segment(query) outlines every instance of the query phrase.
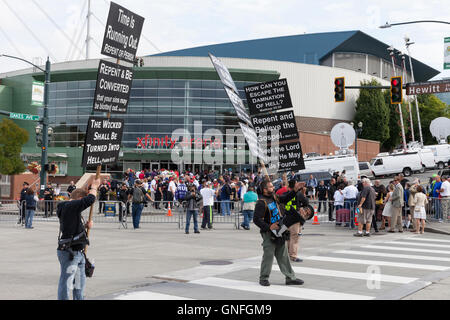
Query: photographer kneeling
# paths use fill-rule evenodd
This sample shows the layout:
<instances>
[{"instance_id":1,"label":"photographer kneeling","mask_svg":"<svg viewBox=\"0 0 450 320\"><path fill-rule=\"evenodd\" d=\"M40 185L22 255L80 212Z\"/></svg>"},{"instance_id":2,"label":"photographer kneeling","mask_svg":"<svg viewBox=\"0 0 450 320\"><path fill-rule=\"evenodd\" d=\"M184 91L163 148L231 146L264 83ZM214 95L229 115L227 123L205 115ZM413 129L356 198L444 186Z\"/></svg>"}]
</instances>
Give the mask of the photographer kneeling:
<instances>
[{"instance_id":1,"label":"photographer kneeling","mask_svg":"<svg viewBox=\"0 0 450 320\"><path fill-rule=\"evenodd\" d=\"M84 253L85 246L89 244L86 228L91 229L93 225L92 221L83 224L83 219L81 213L95 202L98 188L100 184L100 179L95 179L89 190L89 195L84 189L76 189L71 193L70 200L58 204L57 211L57 215L60 221L60 235L58 245L57 254L61 269L58 287L58 300L69 300L71 289L73 292L73 300L83 300L86 279L85 268L86 261Z\"/></svg>"},{"instance_id":2,"label":"photographer kneeling","mask_svg":"<svg viewBox=\"0 0 450 320\"><path fill-rule=\"evenodd\" d=\"M262 195L255 205L255 209L253 221L259 228L263 241L263 255L261 264L259 284L263 286L269 286L270 284L268 280L272 269L273 259L275 257L279 266L280 270L285 276L287 285L303 285L303 280L297 279L291 265L286 245L286 238L287 232L280 235L276 234L280 227L279 223L282 218L282 214L279 208L280 203L285 204L295 197L297 192L301 188L301 183L296 183L295 187L292 191L287 192L280 196L275 195L273 184L269 181L265 180L260 185Z\"/></svg>"}]
</instances>

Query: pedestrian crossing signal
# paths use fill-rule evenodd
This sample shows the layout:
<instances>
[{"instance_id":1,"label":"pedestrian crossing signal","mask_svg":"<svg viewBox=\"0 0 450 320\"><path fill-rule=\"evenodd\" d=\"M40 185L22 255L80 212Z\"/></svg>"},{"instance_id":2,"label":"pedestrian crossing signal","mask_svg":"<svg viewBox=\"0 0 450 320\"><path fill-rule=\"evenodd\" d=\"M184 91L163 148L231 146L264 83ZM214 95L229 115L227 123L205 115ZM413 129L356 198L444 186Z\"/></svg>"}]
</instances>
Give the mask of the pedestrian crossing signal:
<instances>
[{"instance_id":1,"label":"pedestrian crossing signal","mask_svg":"<svg viewBox=\"0 0 450 320\"><path fill-rule=\"evenodd\" d=\"M402 102L402 77L400 76L396 77L392 77L391 80L391 104L401 104Z\"/></svg>"},{"instance_id":2,"label":"pedestrian crossing signal","mask_svg":"<svg viewBox=\"0 0 450 320\"><path fill-rule=\"evenodd\" d=\"M345 81L344 77L339 77L341 78L335 78L335 102L341 102L345 101Z\"/></svg>"}]
</instances>

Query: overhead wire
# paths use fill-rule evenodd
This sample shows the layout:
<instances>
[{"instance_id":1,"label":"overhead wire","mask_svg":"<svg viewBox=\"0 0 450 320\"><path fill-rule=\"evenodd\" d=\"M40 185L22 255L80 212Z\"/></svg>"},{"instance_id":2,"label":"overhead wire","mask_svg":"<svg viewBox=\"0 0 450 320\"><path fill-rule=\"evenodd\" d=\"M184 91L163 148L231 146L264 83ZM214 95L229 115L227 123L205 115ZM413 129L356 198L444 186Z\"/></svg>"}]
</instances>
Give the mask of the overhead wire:
<instances>
[{"instance_id":1,"label":"overhead wire","mask_svg":"<svg viewBox=\"0 0 450 320\"><path fill-rule=\"evenodd\" d=\"M81 21L82 16L87 3L87 0L85 0L80 12L80 17L79 15L78 21ZM66 62L69 58L70 54L72 50L72 42L71 42L67 53L66 56ZM76 38L77 33L78 29L77 26L74 30L72 37L72 38Z\"/></svg>"},{"instance_id":2,"label":"overhead wire","mask_svg":"<svg viewBox=\"0 0 450 320\"><path fill-rule=\"evenodd\" d=\"M10 5L8 4L6 0L2 0L8 8L21 23L28 31L33 37L47 53L53 60L55 62L57 62L57 60L50 50L49 50L36 34L31 30L28 26Z\"/></svg>"},{"instance_id":3,"label":"overhead wire","mask_svg":"<svg viewBox=\"0 0 450 320\"><path fill-rule=\"evenodd\" d=\"M72 43L76 49L77 49L81 52L80 48L76 45L70 37L51 17L35 0L32 0L32 1L35 5L47 18L65 37L68 41Z\"/></svg>"},{"instance_id":4,"label":"overhead wire","mask_svg":"<svg viewBox=\"0 0 450 320\"><path fill-rule=\"evenodd\" d=\"M0 30L1 32L7 40L16 51L19 55L21 58L26 59L25 55L16 47L15 43L11 40L7 34L1 26L0 24Z\"/></svg>"}]
</instances>

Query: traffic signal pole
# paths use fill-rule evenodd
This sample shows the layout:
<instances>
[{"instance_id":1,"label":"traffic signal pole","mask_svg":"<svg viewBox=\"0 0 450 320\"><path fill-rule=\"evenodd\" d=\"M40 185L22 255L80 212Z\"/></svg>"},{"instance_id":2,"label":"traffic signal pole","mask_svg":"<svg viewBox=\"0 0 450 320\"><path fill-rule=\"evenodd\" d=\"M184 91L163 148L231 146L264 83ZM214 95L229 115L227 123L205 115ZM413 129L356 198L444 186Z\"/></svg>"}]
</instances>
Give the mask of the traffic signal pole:
<instances>
[{"instance_id":1,"label":"traffic signal pole","mask_svg":"<svg viewBox=\"0 0 450 320\"><path fill-rule=\"evenodd\" d=\"M398 107L400 116L400 120L402 136L403 144L403 149L405 150L407 149L406 144L406 140L404 126L403 115L402 110L401 103L398 103ZM395 64L394 59L394 55L392 51L391 54L392 66L393 68L394 76L396 76ZM402 90L401 88L400 90Z\"/></svg>"},{"instance_id":2,"label":"traffic signal pole","mask_svg":"<svg viewBox=\"0 0 450 320\"><path fill-rule=\"evenodd\" d=\"M45 188L47 181L47 173L45 169L45 165L47 164L48 158L48 128L49 124L48 117L49 88L50 80L50 62L48 57L47 59L45 69L44 99L42 127L42 134L41 161L40 184L40 191L39 193L40 197L43 197Z\"/></svg>"}]
</instances>

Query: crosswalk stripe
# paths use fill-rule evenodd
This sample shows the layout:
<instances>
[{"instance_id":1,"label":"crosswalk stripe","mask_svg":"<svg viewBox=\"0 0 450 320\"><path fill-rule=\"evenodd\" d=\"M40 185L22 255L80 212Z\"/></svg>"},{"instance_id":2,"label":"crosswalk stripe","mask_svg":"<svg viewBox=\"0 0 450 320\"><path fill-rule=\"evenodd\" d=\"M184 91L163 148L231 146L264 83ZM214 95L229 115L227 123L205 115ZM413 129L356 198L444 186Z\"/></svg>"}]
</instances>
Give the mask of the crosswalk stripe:
<instances>
[{"instance_id":1,"label":"crosswalk stripe","mask_svg":"<svg viewBox=\"0 0 450 320\"><path fill-rule=\"evenodd\" d=\"M327 269L314 268L302 267L293 267L294 272L299 275L304 274L317 275L321 276L330 277L344 278L366 280L373 280L373 274L367 273L352 272L342 271ZM418 280L418 278L414 278L398 276L392 276L388 275L380 274L378 280L385 282L390 282L395 283L406 284ZM273 270L280 270L278 266L273 266ZM260 267L255 266L254 268L259 269Z\"/></svg>"},{"instance_id":2,"label":"crosswalk stripe","mask_svg":"<svg viewBox=\"0 0 450 320\"><path fill-rule=\"evenodd\" d=\"M416 241L433 242L437 242L450 243L450 240L437 239L427 238L416 237L412 237L407 239L408 241L411 240Z\"/></svg>"},{"instance_id":3,"label":"crosswalk stripe","mask_svg":"<svg viewBox=\"0 0 450 320\"><path fill-rule=\"evenodd\" d=\"M402 247L383 246L377 245L364 245L366 246L362 246L362 248L379 249L395 251L415 252L423 252L430 253L445 254L450 255L450 251L437 250L427 249L414 248Z\"/></svg>"},{"instance_id":4,"label":"crosswalk stripe","mask_svg":"<svg viewBox=\"0 0 450 320\"><path fill-rule=\"evenodd\" d=\"M383 243L394 244L400 244L416 246L429 247L434 247L445 248L450 249L450 245L435 244L425 243L420 243L404 241L387 241Z\"/></svg>"},{"instance_id":5,"label":"crosswalk stripe","mask_svg":"<svg viewBox=\"0 0 450 320\"><path fill-rule=\"evenodd\" d=\"M442 271L450 269L450 267L431 265L414 264L406 263L402 263L386 261L369 260L355 259L351 259L334 257L316 256L311 256L303 258L305 260L309 260L329 262L337 262L355 264L375 265L384 266L401 267L415 269L424 269Z\"/></svg>"},{"instance_id":6,"label":"crosswalk stripe","mask_svg":"<svg viewBox=\"0 0 450 320\"><path fill-rule=\"evenodd\" d=\"M194 300L190 298L189 298L170 295L158 293L157 292L145 291L137 291L135 292L131 292L124 294L118 296L113 299L118 300Z\"/></svg>"},{"instance_id":7,"label":"crosswalk stripe","mask_svg":"<svg viewBox=\"0 0 450 320\"><path fill-rule=\"evenodd\" d=\"M336 253L340 253L354 255L364 255L368 256L387 257L397 258L414 259L420 260L441 261L450 262L450 258L431 256L410 255L402 254L385 253L381 252L358 251L354 250L341 250L339 251L334 252Z\"/></svg>"},{"instance_id":8,"label":"crosswalk stripe","mask_svg":"<svg viewBox=\"0 0 450 320\"><path fill-rule=\"evenodd\" d=\"M263 287L257 282L241 281L237 280L212 277L192 281L189 283L208 286L219 287L234 290L238 290L263 294L283 296L294 298L316 300L371 300L375 297L370 296L351 294L330 291L302 288L291 286L271 285L267 287Z\"/></svg>"}]
</instances>

